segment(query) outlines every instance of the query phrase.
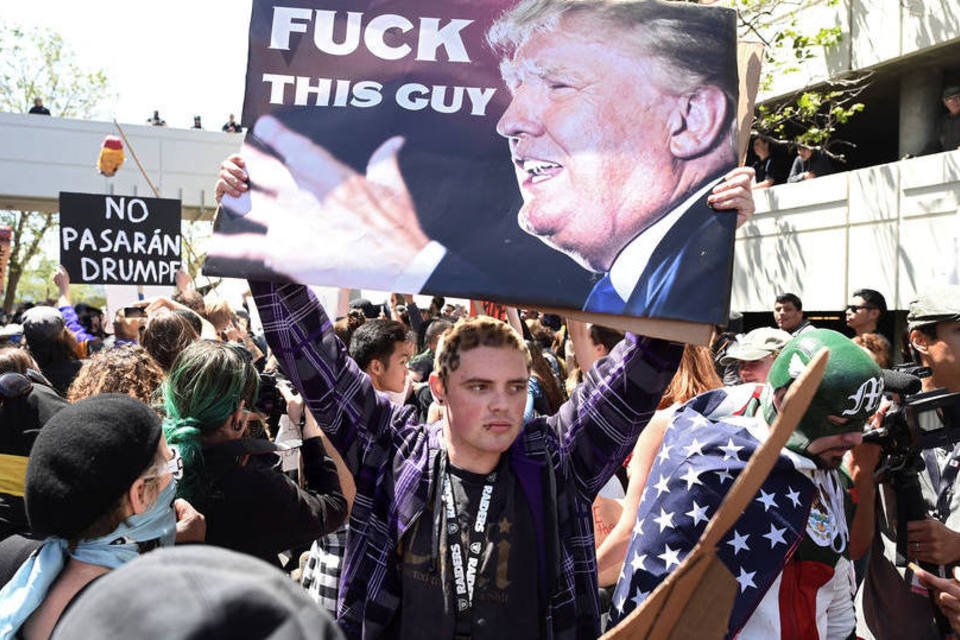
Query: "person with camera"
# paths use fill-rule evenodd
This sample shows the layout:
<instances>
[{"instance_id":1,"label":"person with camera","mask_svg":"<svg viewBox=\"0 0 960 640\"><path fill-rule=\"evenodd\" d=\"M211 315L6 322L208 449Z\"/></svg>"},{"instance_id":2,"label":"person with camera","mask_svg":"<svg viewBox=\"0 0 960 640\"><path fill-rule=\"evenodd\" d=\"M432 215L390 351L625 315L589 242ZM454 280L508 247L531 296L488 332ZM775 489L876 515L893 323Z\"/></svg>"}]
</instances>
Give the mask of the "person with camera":
<instances>
[{"instance_id":1,"label":"person with camera","mask_svg":"<svg viewBox=\"0 0 960 640\"><path fill-rule=\"evenodd\" d=\"M948 630L943 620L938 624L926 588L918 575L897 563L897 503L891 500L892 490L883 484L877 506L876 533L865 580L858 595L858 635L863 638L880 640L902 638L924 640L944 637ZM940 576L952 575L948 570L960 561L960 482L960 444L925 449L920 452L922 467L917 474L927 517L907 522L907 559L924 564ZM960 285L932 289L911 302L907 319L910 350L915 364L929 368L930 375L922 378L922 392L944 389L948 392L960 392ZM945 413L929 411L918 414L919 428L926 431L960 427L944 419Z\"/></svg>"},{"instance_id":2,"label":"person with camera","mask_svg":"<svg viewBox=\"0 0 960 640\"><path fill-rule=\"evenodd\" d=\"M230 343L203 340L190 344L176 359L163 386L164 406L167 416L164 426L167 441L180 447L184 461L184 476L177 495L186 498L206 515L208 524L207 542L255 556L279 566L278 553L309 543L320 536L338 528L347 516L347 504L342 493L333 461L327 456L318 428L310 423L303 427L301 487L281 472L277 463L276 446L267 440L244 436L258 393L260 377L243 347Z\"/></svg>"}]
</instances>

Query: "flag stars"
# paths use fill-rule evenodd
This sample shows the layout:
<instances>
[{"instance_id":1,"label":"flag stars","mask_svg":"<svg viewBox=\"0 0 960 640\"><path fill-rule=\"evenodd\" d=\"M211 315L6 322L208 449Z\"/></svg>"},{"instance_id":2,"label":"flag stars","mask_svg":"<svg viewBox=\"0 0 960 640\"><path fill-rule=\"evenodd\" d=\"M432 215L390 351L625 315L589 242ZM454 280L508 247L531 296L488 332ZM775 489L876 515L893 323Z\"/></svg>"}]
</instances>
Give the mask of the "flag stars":
<instances>
[{"instance_id":1,"label":"flag stars","mask_svg":"<svg viewBox=\"0 0 960 640\"><path fill-rule=\"evenodd\" d=\"M735 578L739 585L742 594L748 588L757 588L753 580L753 579L757 572L746 572L742 566L739 569L739 575Z\"/></svg>"},{"instance_id":2,"label":"flag stars","mask_svg":"<svg viewBox=\"0 0 960 640\"><path fill-rule=\"evenodd\" d=\"M794 507L799 507L801 503L800 495L798 491L794 490L792 487L788 487L788 491L786 497L792 502Z\"/></svg>"},{"instance_id":3,"label":"flag stars","mask_svg":"<svg viewBox=\"0 0 960 640\"><path fill-rule=\"evenodd\" d=\"M665 545L663 554L659 554L657 557L664 561L665 565L665 570L669 571L671 565L679 566L679 549L675 550L671 549L669 545Z\"/></svg>"},{"instance_id":4,"label":"flag stars","mask_svg":"<svg viewBox=\"0 0 960 640\"><path fill-rule=\"evenodd\" d=\"M622 593L618 595L614 603L616 610L622 613L624 611L624 607L626 599Z\"/></svg>"},{"instance_id":5,"label":"flag stars","mask_svg":"<svg viewBox=\"0 0 960 640\"><path fill-rule=\"evenodd\" d=\"M645 563L647 557L646 553L642 555L634 551L634 555L630 563L634 571L641 570L646 570Z\"/></svg>"},{"instance_id":6,"label":"flag stars","mask_svg":"<svg viewBox=\"0 0 960 640\"><path fill-rule=\"evenodd\" d=\"M657 456L660 461L665 462L669 460L670 456L670 451L674 445L666 445L666 444L661 447L660 451Z\"/></svg>"},{"instance_id":7,"label":"flag stars","mask_svg":"<svg viewBox=\"0 0 960 640\"><path fill-rule=\"evenodd\" d=\"M786 545L786 541L783 534L786 532L786 528L781 528L779 529L771 523L770 532L762 536L770 541L771 549L775 548L777 544L782 544Z\"/></svg>"},{"instance_id":8,"label":"flag stars","mask_svg":"<svg viewBox=\"0 0 960 640\"><path fill-rule=\"evenodd\" d=\"M666 477L661 474L658 482L653 486L657 491L657 497L659 498L662 493L669 491L668 480Z\"/></svg>"},{"instance_id":9,"label":"flag stars","mask_svg":"<svg viewBox=\"0 0 960 640\"><path fill-rule=\"evenodd\" d=\"M732 438L728 438L728 444L719 448L724 452L724 456L723 460L733 459L734 460L739 460L738 452L744 448L743 446L738 446L734 445Z\"/></svg>"},{"instance_id":10,"label":"flag stars","mask_svg":"<svg viewBox=\"0 0 960 640\"><path fill-rule=\"evenodd\" d=\"M662 507L660 511L660 516L653 519L660 527L661 534L666 528L672 529L676 526L672 523L673 512L666 512Z\"/></svg>"},{"instance_id":11,"label":"flag stars","mask_svg":"<svg viewBox=\"0 0 960 640\"><path fill-rule=\"evenodd\" d=\"M633 528L633 533L637 535L642 535L645 518L639 518L636 522Z\"/></svg>"},{"instance_id":12,"label":"flag stars","mask_svg":"<svg viewBox=\"0 0 960 640\"><path fill-rule=\"evenodd\" d=\"M775 493L768 493L760 489L760 497L756 498L756 502L761 502L764 506L764 511L767 512L771 507L775 508L779 507L775 501Z\"/></svg>"},{"instance_id":13,"label":"flag stars","mask_svg":"<svg viewBox=\"0 0 960 640\"><path fill-rule=\"evenodd\" d=\"M685 451L687 456L699 455L703 455L703 449L704 443L700 443L698 439L695 438L691 444L687 446Z\"/></svg>"},{"instance_id":14,"label":"flag stars","mask_svg":"<svg viewBox=\"0 0 960 640\"><path fill-rule=\"evenodd\" d=\"M694 485L702 485L702 483L699 479L699 475L694 469L694 465L689 465L685 474L680 478L687 483L687 488L688 492Z\"/></svg>"},{"instance_id":15,"label":"flag stars","mask_svg":"<svg viewBox=\"0 0 960 640\"><path fill-rule=\"evenodd\" d=\"M707 522L708 518L706 514L707 506L700 507L695 500L691 502L693 509L685 514L687 516L693 519L693 525L697 526L700 521Z\"/></svg>"},{"instance_id":16,"label":"flag stars","mask_svg":"<svg viewBox=\"0 0 960 640\"><path fill-rule=\"evenodd\" d=\"M742 535L736 530L734 530L734 538L726 543L733 546L734 550L734 555L737 555L742 550L750 551L747 541L749 537L749 534Z\"/></svg>"},{"instance_id":17,"label":"flag stars","mask_svg":"<svg viewBox=\"0 0 960 640\"><path fill-rule=\"evenodd\" d=\"M733 481L733 476L729 473L728 469L724 468L723 470L715 472L721 485L723 485L728 481Z\"/></svg>"},{"instance_id":18,"label":"flag stars","mask_svg":"<svg viewBox=\"0 0 960 640\"><path fill-rule=\"evenodd\" d=\"M638 590L637 592L631 599L634 604L634 608L639 607L641 604L647 597L651 593L648 591L646 592Z\"/></svg>"},{"instance_id":19,"label":"flag stars","mask_svg":"<svg viewBox=\"0 0 960 640\"><path fill-rule=\"evenodd\" d=\"M710 424L710 421L704 416L698 413L697 413L690 418L689 428L692 430L701 428L706 426Z\"/></svg>"}]
</instances>

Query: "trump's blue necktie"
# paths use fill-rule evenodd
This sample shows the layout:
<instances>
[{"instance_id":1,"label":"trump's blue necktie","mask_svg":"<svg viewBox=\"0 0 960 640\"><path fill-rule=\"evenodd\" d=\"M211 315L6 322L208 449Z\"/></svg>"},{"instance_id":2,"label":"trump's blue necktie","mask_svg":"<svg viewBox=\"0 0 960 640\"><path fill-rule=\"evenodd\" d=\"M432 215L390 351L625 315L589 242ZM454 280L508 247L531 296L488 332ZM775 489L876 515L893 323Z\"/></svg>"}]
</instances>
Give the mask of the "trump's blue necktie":
<instances>
[{"instance_id":1,"label":"trump's blue necktie","mask_svg":"<svg viewBox=\"0 0 960 640\"><path fill-rule=\"evenodd\" d=\"M585 303L583 308L587 311L618 314L623 312L625 306L625 302L617 292L612 283L609 274L605 274L594 286L589 295Z\"/></svg>"}]
</instances>

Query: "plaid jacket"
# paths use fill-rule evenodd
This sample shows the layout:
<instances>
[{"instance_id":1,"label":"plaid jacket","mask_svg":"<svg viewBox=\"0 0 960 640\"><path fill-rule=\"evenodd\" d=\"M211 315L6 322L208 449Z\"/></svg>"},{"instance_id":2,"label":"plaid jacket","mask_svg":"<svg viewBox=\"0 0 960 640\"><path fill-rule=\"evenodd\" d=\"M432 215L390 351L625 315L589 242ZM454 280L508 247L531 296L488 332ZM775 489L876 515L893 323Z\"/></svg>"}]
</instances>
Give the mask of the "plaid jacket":
<instances>
[{"instance_id":1,"label":"plaid jacket","mask_svg":"<svg viewBox=\"0 0 960 640\"><path fill-rule=\"evenodd\" d=\"M336 617L341 569L346 547L347 527L343 526L336 530L314 541L311 546L306 564L303 568L300 582L312 599L329 612L331 616Z\"/></svg>"},{"instance_id":2,"label":"plaid jacket","mask_svg":"<svg viewBox=\"0 0 960 640\"><path fill-rule=\"evenodd\" d=\"M435 496L442 447L438 425L419 425L412 408L394 405L374 390L368 377L359 370L333 332L332 324L313 294L305 286L250 282L270 347L356 478L357 492L351 515L338 604L338 621L348 638L381 638L401 605L398 542ZM527 496L533 511L541 504L544 545L531 540L531 552L547 558L543 567L545 637L559 640L597 638L600 618L591 505L596 495L630 451L672 377L683 349L680 345L630 335L591 370L573 396L556 415L528 423L508 454L519 478L537 468L544 498Z\"/></svg>"}]
</instances>

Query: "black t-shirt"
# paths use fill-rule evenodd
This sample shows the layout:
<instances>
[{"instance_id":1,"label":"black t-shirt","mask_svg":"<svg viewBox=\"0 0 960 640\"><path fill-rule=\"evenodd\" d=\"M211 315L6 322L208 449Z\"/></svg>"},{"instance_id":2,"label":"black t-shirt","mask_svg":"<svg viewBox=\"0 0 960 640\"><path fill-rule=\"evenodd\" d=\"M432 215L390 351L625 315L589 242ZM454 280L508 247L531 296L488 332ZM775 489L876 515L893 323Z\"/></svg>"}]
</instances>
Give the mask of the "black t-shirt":
<instances>
[{"instance_id":1,"label":"black t-shirt","mask_svg":"<svg viewBox=\"0 0 960 640\"><path fill-rule=\"evenodd\" d=\"M404 640L451 639L459 634L468 635L474 640L502 640L506 638L539 638L541 634L541 606L538 595L536 537L528 504L509 464L504 459L497 469L486 524L470 616L458 618L456 596L444 504L436 504L439 514L430 505L406 534L401 544L402 604L387 636ZM470 542L466 535L473 530L487 477L451 468L450 477L459 522L465 561Z\"/></svg>"},{"instance_id":2,"label":"black t-shirt","mask_svg":"<svg viewBox=\"0 0 960 640\"><path fill-rule=\"evenodd\" d=\"M805 161L798 155L793 162L787 182L797 182L803 180L802 175L807 172L812 172L817 177L834 173L834 168L829 158L819 150L814 150L809 160Z\"/></svg>"},{"instance_id":3,"label":"black t-shirt","mask_svg":"<svg viewBox=\"0 0 960 640\"><path fill-rule=\"evenodd\" d=\"M951 117L949 114L942 117L939 128L939 142L941 151L949 151L957 149L960 145L960 116L955 116Z\"/></svg>"},{"instance_id":4,"label":"black t-shirt","mask_svg":"<svg viewBox=\"0 0 960 640\"><path fill-rule=\"evenodd\" d=\"M757 158L752 165L756 175L755 180L758 184L768 179L772 179L774 185L781 184L786 180L787 174L787 167L784 166L784 162L779 158L771 155L764 160Z\"/></svg>"}]
</instances>

